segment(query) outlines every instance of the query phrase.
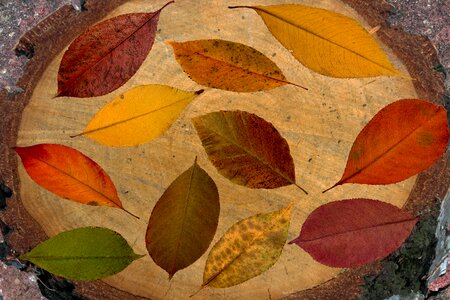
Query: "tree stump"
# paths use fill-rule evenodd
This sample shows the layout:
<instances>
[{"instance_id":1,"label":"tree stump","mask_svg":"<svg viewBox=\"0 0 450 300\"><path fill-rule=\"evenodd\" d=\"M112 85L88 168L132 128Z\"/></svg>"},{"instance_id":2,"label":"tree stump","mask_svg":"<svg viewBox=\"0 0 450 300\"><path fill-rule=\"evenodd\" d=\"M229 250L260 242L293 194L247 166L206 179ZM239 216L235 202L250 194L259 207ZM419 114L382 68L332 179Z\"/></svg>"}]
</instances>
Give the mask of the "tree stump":
<instances>
[{"instance_id":1,"label":"tree stump","mask_svg":"<svg viewBox=\"0 0 450 300\"><path fill-rule=\"evenodd\" d=\"M23 38L18 47L25 51L31 46L35 53L19 85L26 89L21 95L2 94L0 129L5 140L2 151L7 156L1 165L1 177L14 188L16 201L10 205L4 219L16 229L9 243L20 253L46 238L40 228L49 236L74 228L86 226L101 226L115 230L124 236L138 254L147 254L144 239L148 220L153 207L163 192L178 175L191 166L196 156L200 165L215 181L220 192L221 210L218 228L212 246L233 223L252 215L279 209L294 200L295 204L288 240L297 236L305 219L315 208L330 201L352 198L378 199L420 213L438 197L442 197L449 186L449 172L445 157L420 175L396 184L379 186L349 184L337 187L324 194L320 192L338 181L344 169L348 153L357 134L376 112L388 104L403 98L420 98L440 104L443 93L442 76L432 69L437 57L430 43L423 38L410 36L385 24L387 7L380 1L349 0L342 2L335 0L306 1L258 0L244 4L259 5L298 3L324 8L350 16L368 28L381 24L381 29L374 35L396 68L416 80L390 76L361 79L335 79L315 73L303 66L274 38L253 10L228 10L229 1L178 1L161 12L155 44L141 68L124 86L105 96L83 99L64 97L55 99L57 88L57 74L62 55L72 40L88 26L101 20L126 13L155 11L168 1L135 0L131 1L88 1L85 13L64 7ZM69 138L74 134L79 133L98 110L109 101L135 86L147 84L163 84L190 91L202 88L187 77L175 60L172 49L164 40L185 41L207 38L217 38L243 43L262 52L276 63L290 81L308 87L309 92L289 85L266 92L236 93L210 89L193 101L165 134L149 143L134 147L107 147L85 137ZM272 123L288 142L295 164L298 184L310 192L307 196L293 185L272 190L254 190L232 184L218 173L208 160L191 122L191 118L213 111L238 109L254 113ZM358 294L362 275L377 270L377 263L352 271L326 267L316 262L305 252L296 246L286 245L278 262L264 274L234 287L223 289L204 288L195 298L202 299L279 299L284 297L304 299L352 299ZM26 173L10 147L27 146L40 143L59 143L75 148L95 160L111 177L126 209L139 216L139 221L116 209L86 206L61 199L35 184ZM94 283L77 283L79 291L87 297L106 299L133 299L141 297L153 299L186 299L200 287L207 253L191 266L181 271L169 282L167 273L156 265L148 255L132 264L119 274Z\"/></svg>"}]
</instances>

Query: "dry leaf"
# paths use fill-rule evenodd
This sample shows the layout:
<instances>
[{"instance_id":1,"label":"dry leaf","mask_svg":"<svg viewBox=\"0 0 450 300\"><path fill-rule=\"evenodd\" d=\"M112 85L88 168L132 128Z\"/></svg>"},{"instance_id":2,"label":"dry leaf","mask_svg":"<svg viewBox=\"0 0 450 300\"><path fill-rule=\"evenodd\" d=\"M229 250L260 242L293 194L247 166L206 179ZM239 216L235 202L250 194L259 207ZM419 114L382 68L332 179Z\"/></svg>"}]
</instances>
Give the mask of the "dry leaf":
<instances>
[{"instance_id":1,"label":"dry leaf","mask_svg":"<svg viewBox=\"0 0 450 300\"><path fill-rule=\"evenodd\" d=\"M183 69L189 76L193 80L199 84L214 88L238 92L250 92L268 90L287 84L295 84L288 82L279 67L262 53L248 46L234 42L216 39L210 40L199 40L180 43L169 41L168 43L173 47L176 59Z\"/></svg>"},{"instance_id":2,"label":"dry leaf","mask_svg":"<svg viewBox=\"0 0 450 300\"><path fill-rule=\"evenodd\" d=\"M122 15L104 21L91 27L75 39L63 56L58 73L58 96L89 97L104 95L120 87L134 75L144 61L152 47L155 37L159 16L162 9L174 1L170 1L156 12L148 13L134 13Z\"/></svg>"},{"instance_id":3,"label":"dry leaf","mask_svg":"<svg viewBox=\"0 0 450 300\"><path fill-rule=\"evenodd\" d=\"M263 20L270 31L281 44L289 50L298 61L314 71L327 76L343 78L362 77L369 77L383 75L401 75L391 64L383 51L369 33L359 24L354 20L346 16L328 10L300 5L286 4L288 5L258 6L234 6L229 8L250 8L256 11Z\"/></svg>"},{"instance_id":4,"label":"dry leaf","mask_svg":"<svg viewBox=\"0 0 450 300\"><path fill-rule=\"evenodd\" d=\"M281 254L287 238L292 207L290 206L277 211L265 214L258 214L240 221L235 224L227 230L220 240L214 245L209 254L205 267L202 287L207 286L218 288L223 288L233 286L239 284L257 276L264 272L274 265L278 260Z\"/></svg>"},{"instance_id":5,"label":"dry leaf","mask_svg":"<svg viewBox=\"0 0 450 300\"><path fill-rule=\"evenodd\" d=\"M288 185L295 184L295 172L293 160L287 143L272 124L253 114L243 111L220 111L197 117L192 120L209 158L220 174L237 184L253 188L261 188L270 189Z\"/></svg>"},{"instance_id":6,"label":"dry leaf","mask_svg":"<svg viewBox=\"0 0 450 300\"><path fill-rule=\"evenodd\" d=\"M406 179L429 167L444 154L447 148L449 135L446 111L443 107L419 99L403 99L395 102L385 107L377 113L358 135L350 151L346 167L343 176L333 187L346 183L379 184L386 184L395 183Z\"/></svg>"},{"instance_id":7,"label":"dry leaf","mask_svg":"<svg viewBox=\"0 0 450 300\"><path fill-rule=\"evenodd\" d=\"M289 243L294 243L305 250L317 261L328 266L346 268L360 266L384 257L399 248L409 235L417 220L410 214L390 204L376 200L364 199L349 199L328 203L319 207L310 214L302 227L300 235Z\"/></svg>"},{"instance_id":8,"label":"dry leaf","mask_svg":"<svg viewBox=\"0 0 450 300\"><path fill-rule=\"evenodd\" d=\"M213 180L195 161L193 166L184 172L172 182L156 204L152 212L149 222L146 235L146 244L148 252L156 264L168 272L171 279L177 271L185 268L193 263L206 251L214 236L218 223L220 207L218 190Z\"/></svg>"},{"instance_id":9,"label":"dry leaf","mask_svg":"<svg viewBox=\"0 0 450 300\"><path fill-rule=\"evenodd\" d=\"M145 143L162 135L172 124L185 108L196 96L201 94L203 90L192 92L183 91L172 87L161 85L143 85L130 90L116 98L102 108L93 118L82 133L74 136L84 135L100 143L111 146L133 146Z\"/></svg>"},{"instance_id":10,"label":"dry leaf","mask_svg":"<svg viewBox=\"0 0 450 300\"><path fill-rule=\"evenodd\" d=\"M39 144L28 147L16 147L15 150L21 158L23 164L25 169L29 175L37 184L63 198L84 204L96 206L107 206L119 208L134 216L134 215L124 209L118 196L115 186L106 172L94 161L80 152L67 146L55 144Z\"/></svg>"}]
</instances>

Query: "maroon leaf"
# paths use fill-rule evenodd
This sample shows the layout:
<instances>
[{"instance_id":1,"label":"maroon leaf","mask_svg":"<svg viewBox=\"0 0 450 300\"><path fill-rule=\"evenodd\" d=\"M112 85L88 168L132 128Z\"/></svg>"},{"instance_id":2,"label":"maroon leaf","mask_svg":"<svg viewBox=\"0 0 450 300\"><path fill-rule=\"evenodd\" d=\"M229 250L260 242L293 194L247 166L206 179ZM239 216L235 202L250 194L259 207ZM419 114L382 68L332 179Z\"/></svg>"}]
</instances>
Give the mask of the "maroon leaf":
<instances>
[{"instance_id":1,"label":"maroon leaf","mask_svg":"<svg viewBox=\"0 0 450 300\"><path fill-rule=\"evenodd\" d=\"M411 214L400 209L393 205L376 200L364 199L349 199L329 203L321 206L311 213L303 225L299 237L288 243L294 243L305 250L318 262L333 267L357 267L384 257L399 248L409 235L417 220Z\"/></svg>"},{"instance_id":2,"label":"maroon leaf","mask_svg":"<svg viewBox=\"0 0 450 300\"><path fill-rule=\"evenodd\" d=\"M146 13L134 13L121 15L107 20L93 26L76 38L65 53L61 62L58 74L58 96L89 97L104 95L120 87L134 75L145 59L152 47L156 32L160 12L166 6L173 2L172 0L156 12Z\"/></svg>"}]
</instances>

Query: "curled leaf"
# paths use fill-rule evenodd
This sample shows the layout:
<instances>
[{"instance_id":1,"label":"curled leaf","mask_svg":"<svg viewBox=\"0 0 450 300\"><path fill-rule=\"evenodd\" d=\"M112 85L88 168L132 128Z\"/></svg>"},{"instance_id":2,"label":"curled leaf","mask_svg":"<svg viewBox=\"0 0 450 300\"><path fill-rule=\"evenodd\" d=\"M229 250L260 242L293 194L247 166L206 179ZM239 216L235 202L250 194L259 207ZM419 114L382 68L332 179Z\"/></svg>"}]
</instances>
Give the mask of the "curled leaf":
<instances>
[{"instance_id":1,"label":"curled leaf","mask_svg":"<svg viewBox=\"0 0 450 300\"><path fill-rule=\"evenodd\" d=\"M185 108L196 96L200 95L203 91L190 92L179 90L175 88L163 85L144 85L132 89L114 99L100 110L89 123L83 132L75 136L84 135L100 143L111 146L133 146L145 143L162 135L172 124Z\"/></svg>"},{"instance_id":2,"label":"curled leaf","mask_svg":"<svg viewBox=\"0 0 450 300\"><path fill-rule=\"evenodd\" d=\"M240 221L235 224L227 230L220 240L214 245L209 254L205 267L202 287L207 286L218 288L223 288L233 286L239 284L257 276L266 271L276 263L280 256L287 239L292 207L290 206L277 211L264 214L258 214Z\"/></svg>"},{"instance_id":3,"label":"curled leaf","mask_svg":"<svg viewBox=\"0 0 450 300\"><path fill-rule=\"evenodd\" d=\"M97 24L91 27L75 39L63 56L58 73L58 96L89 97L104 95L120 87L134 75L144 61L152 47L155 37L159 16L162 9L174 1L170 1L156 12L146 13L135 13L120 15Z\"/></svg>"},{"instance_id":4,"label":"curled leaf","mask_svg":"<svg viewBox=\"0 0 450 300\"><path fill-rule=\"evenodd\" d=\"M169 41L168 43L173 47L176 59L183 69L189 76L193 80L202 85L214 88L238 92L250 92L268 90L287 84L293 84L288 82L279 67L262 53L246 45L234 42L217 39L210 40L199 40L180 43Z\"/></svg>"},{"instance_id":5,"label":"curled leaf","mask_svg":"<svg viewBox=\"0 0 450 300\"><path fill-rule=\"evenodd\" d=\"M63 232L43 242L27 253L19 257L22 260L26 260L31 262L53 274L70 279L77 280L90 281L95 280L116 274L124 269L135 260L143 256L137 255L121 235L109 229L96 227L85 227Z\"/></svg>"},{"instance_id":6,"label":"curled leaf","mask_svg":"<svg viewBox=\"0 0 450 300\"><path fill-rule=\"evenodd\" d=\"M327 76L344 78L365 77L384 75L401 75L398 71L393 67L382 50L370 34L359 24L354 20L344 15L323 9L301 5L287 4L285 5L259 6L235 6L229 8L249 8L254 10L263 20L270 31L279 42L292 53L295 58L304 65L314 71Z\"/></svg>"},{"instance_id":7,"label":"curled leaf","mask_svg":"<svg viewBox=\"0 0 450 300\"><path fill-rule=\"evenodd\" d=\"M213 180L195 161L192 166L173 181L155 205L150 218L146 235L146 244L148 252L156 264L168 272L170 279L178 271L185 268L193 263L206 251L214 236L218 223L220 207L218 190Z\"/></svg>"},{"instance_id":8,"label":"curled leaf","mask_svg":"<svg viewBox=\"0 0 450 300\"><path fill-rule=\"evenodd\" d=\"M409 235L417 220L410 214L390 204L376 200L364 199L349 199L328 203L321 206L311 213L303 225L299 237L288 243L294 243L306 251L317 261L328 266L346 268L360 266L382 258L399 248Z\"/></svg>"},{"instance_id":9,"label":"curled leaf","mask_svg":"<svg viewBox=\"0 0 450 300\"><path fill-rule=\"evenodd\" d=\"M53 144L39 144L28 147L16 147L15 150L21 158L23 164L25 169L31 178L39 185L60 197L84 204L98 206L107 206L119 208L133 215L124 209L119 198L115 187L112 181L106 172L94 161L80 152L72 148L63 145Z\"/></svg>"},{"instance_id":10,"label":"curled leaf","mask_svg":"<svg viewBox=\"0 0 450 300\"><path fill-rule=\"evenodd\" d=\"M416 174L429 167L444 154L447 148L449 133L446 111L443 107L418 99L401 99L385 107L377 113L358 135L350 151L343 177L332 187L346 183L379 184L385 184L396 183Z\"/></svg>"},{"instance_id":11,"label":"curled leaf","mask_svg":"<svg viewBox=\"0 0 450 300\"><path fill-rule=\"evenodd\" d=\"M270 189L288 185L295 184L295 173L293 160L287 143L272 124L254 114L243 111L220 111L197 117L192 120L206 152L210 160L220 173L234 183L252 188L261 188Z\"/></svg>"}]
</instances>

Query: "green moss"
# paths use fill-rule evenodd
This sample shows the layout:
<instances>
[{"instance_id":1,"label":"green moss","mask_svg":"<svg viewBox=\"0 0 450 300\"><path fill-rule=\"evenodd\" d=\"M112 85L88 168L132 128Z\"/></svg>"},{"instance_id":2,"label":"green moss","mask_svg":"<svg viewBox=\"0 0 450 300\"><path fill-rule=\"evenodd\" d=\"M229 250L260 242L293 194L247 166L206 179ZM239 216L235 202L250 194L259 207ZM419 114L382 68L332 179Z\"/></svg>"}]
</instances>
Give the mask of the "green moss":
<instances>
[{"instance_id":1,"label":"green moss","mask_svg":"<svg viewBox=\"0 0 450 300\"><path fill-rule=\"evenodd\" d=\"M373 300L386 299L393 295L407 296L413 292L426 292L426 281L423 277L427 274L434 256L436 240L435 237L435 231L437 224L436 218L431 217L422 221L418 222L410 237L401 248L385 259L383 263L384 267L383 271L377 276L369 276L365 277L365 284L363 287L364 293L360 299L367 300Z\"/></svg>"}]
</instances>

